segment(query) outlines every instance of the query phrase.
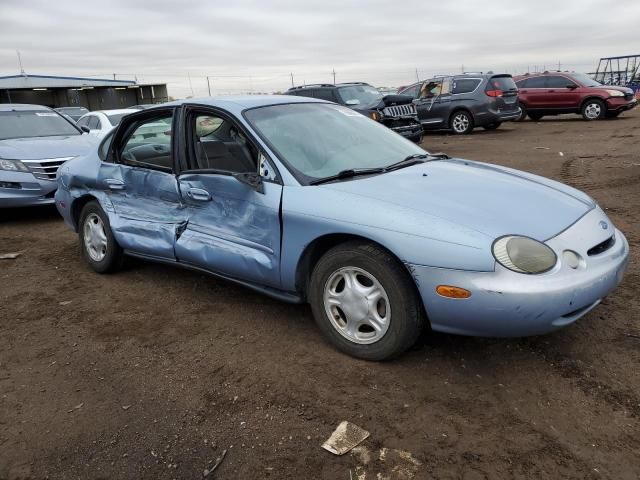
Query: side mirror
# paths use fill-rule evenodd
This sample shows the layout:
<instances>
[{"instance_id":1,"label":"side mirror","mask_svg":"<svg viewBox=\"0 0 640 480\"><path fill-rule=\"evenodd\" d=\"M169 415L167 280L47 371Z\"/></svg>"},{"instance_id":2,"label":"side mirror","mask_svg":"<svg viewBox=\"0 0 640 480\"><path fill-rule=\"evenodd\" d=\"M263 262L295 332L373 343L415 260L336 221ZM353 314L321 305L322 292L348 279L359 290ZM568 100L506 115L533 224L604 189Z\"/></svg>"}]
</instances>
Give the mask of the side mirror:
<instances>
[{"instance_id":1,"label":"side mirror","mask_svg":"<svg viewBox=\"0 0 640 480\"><path fill-rule=\"evenodd\" d=\"M578 88L577 85L573 84L567 84L566 87L567 89L574 90Z\"/></svg>"},{"instance_id":2,"label":"side mirror","mask_svg":"<svg viewBox=\"0 0 640 480\"><path fill-rule=\"evenodd\" d=\"M245 184L257 192L264 194L264 189L263 178L257 173L249 172L251 173L237 173L233 174L233 177L240 182Z\"/></svg>"},{"instance_id":3,"label":"side mirror","mask_svg":"<svg viewBox=\"0 0 640 480\"><path fill-rule=\"evenodd\" d=\"M85 133L89 133L90 131L90 130L87 126L83 125L79 127L82 132Z\"/></svg>"},{"instance_id":4,"label":"side mirror","mask_svg":"<svg viewBox=\"0 0 640 480\"><path fill-rule=\"evenodd\" d=\"M359 105L360 103L361 102L357 99L346 100L345 104L351 106Z\"/></svg>"}]
</instances>

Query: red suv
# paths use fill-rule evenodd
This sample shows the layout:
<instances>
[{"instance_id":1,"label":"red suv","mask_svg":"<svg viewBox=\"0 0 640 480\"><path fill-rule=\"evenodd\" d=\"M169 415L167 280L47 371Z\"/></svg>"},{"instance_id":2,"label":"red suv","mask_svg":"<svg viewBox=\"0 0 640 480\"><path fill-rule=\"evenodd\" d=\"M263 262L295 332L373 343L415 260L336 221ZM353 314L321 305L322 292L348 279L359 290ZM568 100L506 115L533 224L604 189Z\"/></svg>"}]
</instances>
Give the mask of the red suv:
<instances>
[{"instance_id":1,"label":"red suv","mask_svg":"<svg viewBox=\"0 0 640 480\"><path fill-rule=\"evenodd\" d=\"M533 120L540 120L543 116L570 113L581 114L585 120L594 120L617 117L622 112L634 108L637 102L631 89L623 87L602 85L585 74L564 72L547 72L539 74L528 74L514 78L519 89L519 100L522 113L519 120L524 120L527 115Z\"/></svg>"}]
</instances>

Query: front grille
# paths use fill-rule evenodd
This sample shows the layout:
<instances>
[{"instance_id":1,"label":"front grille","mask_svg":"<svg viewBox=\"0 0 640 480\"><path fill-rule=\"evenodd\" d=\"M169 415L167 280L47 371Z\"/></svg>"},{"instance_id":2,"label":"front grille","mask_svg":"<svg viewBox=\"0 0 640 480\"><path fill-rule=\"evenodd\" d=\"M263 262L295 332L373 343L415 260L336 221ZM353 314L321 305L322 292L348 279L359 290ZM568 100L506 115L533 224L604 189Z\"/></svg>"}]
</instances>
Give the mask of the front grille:
<instances>
[{"instance_id":1,"label":"front grille","mask_svg":"<svg viewBox=\"0 0 640 480\"><path fill-rule=\"evenodd\" d=\"M74 157L64 157L60 158L45 159L33 160L21 160L31 171L36 178L43 180L55 180L58 169L61 165Z\"/></svg>"},{"instance_id":2,"label":"front grille","mask_svg":"<svg viewBox=\"0 0 640 480\"><path fill-rule=\"evenodd\" d=\"M408 105L389 106L382 109L384 116L397 117L402 117L409 116L413 117L416 116L416 109L414 104L406 104Z\"/></svg>"},{"instance_id":3,"label":"front grille","mask_svg":"<svg viewBox=\"0 0 640 480\"><path fill-rule=\"evenodd\" d=\"M596 245L587 251L588 256L592 256L600 254L604 252L613 246L615 242L614 236L611 236L606 240Z\"/></svg>"}]
</instances>

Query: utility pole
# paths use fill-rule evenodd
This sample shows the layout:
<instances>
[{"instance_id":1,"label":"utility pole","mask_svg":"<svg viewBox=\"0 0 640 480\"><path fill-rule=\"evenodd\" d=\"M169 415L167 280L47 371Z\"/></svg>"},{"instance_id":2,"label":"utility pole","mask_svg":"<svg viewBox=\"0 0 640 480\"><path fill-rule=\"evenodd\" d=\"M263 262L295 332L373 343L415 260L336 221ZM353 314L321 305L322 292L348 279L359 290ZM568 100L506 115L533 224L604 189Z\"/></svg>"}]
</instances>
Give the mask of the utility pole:
<instances>
[{"instance_id":1,"label":"utility pole","mask_svg":"<svg viewBox=\"0 0 640 480\"><path fill-rule=\"evenodd\" d=\"M294 77L292 72L290 73L291 79L291 85L293 89L294 86Z\"/></svg>"},{"instance_id":2,"label":"utility pole","mask_svg":"<svg viewBox=\"0 0 640 480\"><path fill-rule=\"evenodd\" d=\"M335 67L332 72L333 76L333 83L335 86L336 82L336 76Z\"/></svg>"},{"instance_id":3,"label":"utility pole","mask_svg":"<svg viewBox=\"0 0 640 480\"><path fill-rule=\"evenodd\" d=\"M558 71L561 71L561 63L562 62L558 61Z\"/></svg>"},{"instance_id":4,"label":"utility pole","mask_svg":"<svg viewBox=\"0 0 640 480\"><path fill-rule=\"evenodd\" d=\"M116 73L113 73L113 80L116 80Z\"/></svg>"},{"instance_id":5,"label":"utility pole","mask_svg":"<svg viewBox=\"0 0 640 480\"><path fill-rule=\"evenodd\" d=\"M20 73L21 75L25 75L25 73L22 62L21 57L19 50L16 50L17 55L20 68Z\"/></svg>"},{"instance_id":6,"label":"utility pole","mask_svg":"<svg viewBox=\"0 0 640 480\"><path fill-rule=\"evenodd\" d=\"M189 71L188 74L188 78L191 94L192 98L194 95L194 93L191 80L190 73Z\"/></svg>"},{"instance_id":7,"label":"utility pole","mask_svg":"<svg viewBox=\"0 0 640 480\"><path fill-rule=\"evenodd\" d=\"M208 95L211 96L211 92L209 76L206 77L207 81L208 91Z\"/></svg>"},{"instance_id":8,"label":"utility pole","mask_svg":"<svg viewBox=\"0 0 640 480\"><path fill-rule=\"evenodd\" d=\"M465 72L464 64L462 64L461 69L461 73L464 74Z\"/></svg>"},{"instance_id":9,"label":"utility pole","mask_svg":"<svg viewBox=\"0 0 640 480\"><path fill-rule=\"evenodd\" d=\"M416 80L418 81L420 80L419 77L418 73L418 69L416 67L415 72L416 76Z\"/></svg>"}]
</instances>

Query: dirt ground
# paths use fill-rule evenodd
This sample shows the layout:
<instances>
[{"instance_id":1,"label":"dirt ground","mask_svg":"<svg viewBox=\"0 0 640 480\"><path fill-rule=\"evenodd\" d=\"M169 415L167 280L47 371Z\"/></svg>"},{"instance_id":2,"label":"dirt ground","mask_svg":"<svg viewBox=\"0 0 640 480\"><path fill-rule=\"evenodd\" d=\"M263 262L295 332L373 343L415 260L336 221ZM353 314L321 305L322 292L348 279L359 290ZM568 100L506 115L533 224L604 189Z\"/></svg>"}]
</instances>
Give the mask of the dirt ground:
<instances>
[{"instance_id":1,"label":"dirt ground","mask_svg":"<svg viewBox=\"0 0 640 480\"><path fill-rule=\"evenodd\" d=\"M199 479L225 449L227 455L209 479L377 479L591 478L637 479L640 472L640 109L615 120L587 123L575 116L505 124L496 132L478 131L467 138L428 133L423 143L427 149L522 169L566 182L591 194L630 240L632 261L624 282L604 303L572 326L550 335L525 339L482 339L430 333L402 358L388 363L370 363L343 356L322 340L307 306L286 305L221 280L182 270L133 260L122 273L100 276L89 271L80 258L77 239L52 209L0 211L0 253L23 252L16 260L0 260L0 478L108 478ZM338 458L319 447L341 420L350 420L372 433L357 451Z\"/></svg>"}]
</instances>

